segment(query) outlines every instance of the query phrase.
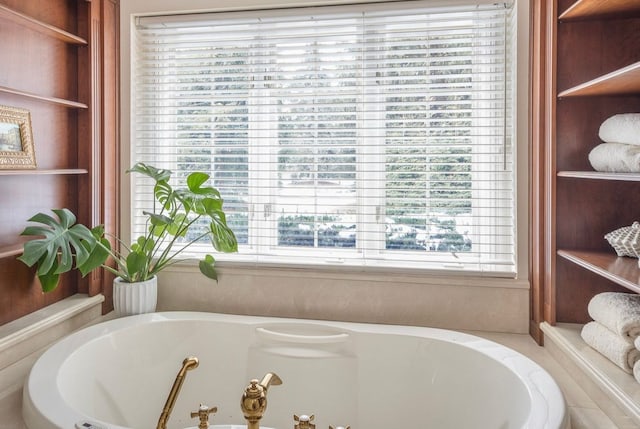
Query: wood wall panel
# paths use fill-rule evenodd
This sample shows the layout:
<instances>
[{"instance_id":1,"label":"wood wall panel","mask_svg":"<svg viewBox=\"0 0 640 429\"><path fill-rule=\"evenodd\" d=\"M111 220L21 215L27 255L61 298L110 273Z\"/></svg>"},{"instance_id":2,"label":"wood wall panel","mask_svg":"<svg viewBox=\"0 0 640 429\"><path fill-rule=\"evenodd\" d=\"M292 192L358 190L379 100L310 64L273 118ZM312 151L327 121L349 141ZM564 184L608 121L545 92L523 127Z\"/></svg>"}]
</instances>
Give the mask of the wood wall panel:
<instances>
[{"instance_id":1,"label":"wood wall panel","mask_svg":"<svg viewBox=\"0 0 640 429\"><path fill-rule=\"evenodd\" d=\"M27 267L13 257L0 259L0 277L2 282L0 286L2 292L0 296L0 325L10 322L21 316L25 315L70 296L75 293L75 280L70 276L66 275L62 277L60 285L55 291L48 293L43 293L34 274L35 270Z\"/></svg>"},{"instance_id":2,"label":"wood wall panel","mask_svg":"<svg viewBox=\"0 0 640 429\"><path fill-rule=\"evenodd\" d=\"M598 136L599 128L603 121L614 114L636 111L640 111L640 97L636 96L616 97L580 97L560 99L557 103L557 119L558 124L556 138L563 143L557 147L557 170L592 170L588 160L589 151L602 142Z\"/></svg>"},{"instance_id":3,"label":"wood wall panel","mask_svg":"<svg viewBox=\"0 0 640 429\"><path fill-rule=\"evenodd\" d=\"M529 231L530 249L530 271L529 276L531 285L530 334L539 344L543 344L543 335L540 326L541 321L553 319L555 312L555 300L550 297L550 286L555 258L551 258L546 249L552 246L554 224L551 220L553 206L547 197L551 192L555 184L554 177L548 172L555 168L554 153L549 146L554 122L549 119L554 115L555 101L552 75L554 66L552 53L554 40L553 27L549 27L549 17L555 14L555 2L540 0L530 0L530 18L529 43L531 69L530 82L529 155L530 159L529 174L529 183L530 227Z\"/></svg>"},{"instance_id":4,"label":"wood wall panel","mask_svg":"<svg viewBox=\"0 0 640 429\"><path fill-rule=\"evenodd\" d=\"M72 33L77 33L77 23L76 14L78 2L73 0L2 0L2 4L34 18Z\"/></svg>"},{"instance_id":5,"label":"wood wall panel","mask_svg":"<svg viewBox=\"0 0 640 429\"><path fill-rule=\"evenodd\" d=\"M560 178L558 182L557 219L557 248L571 249L613 251L603 236L609 232L620 227L630 225L636 220L640 219L640 192L637 192L637 182L590 180L578 180L570 178ZM621 199L620 195L628 195L626 199Z\"/></svg>"},{"instance_id":6,"label":"wood wall panel","mask_svg":"<svg viewBox=\"0 0 640 429\"><path fill-rule=\"evenodd\" d=\"M0 247L7 246L22 240L17 236L27 225L27 219L37 212L49 212L51 208L67 208L77 211L78 201L76 178L70 175L55 176L51 175L33 175L31 176L0 176L0 192L2 203L0 207L0 217L2 221L0 227ZM25 195L30 196L25 200Z\"/></svg>"},{"instance_id":7,"label":"wood wall panel","mask_svg":"<svg viewBox=\"0 0 640 429\"><path fill-rule=\"evenodd\" d=\"M18 23L2 19L0 27L0 48L3 58L3 66L0 70L0 85L7 86L44 95L68 99L75 99L77 92L76 74L77 68L77 47L32 30L26 30Z\"/></svg>"},{"instance_id":8,"label":"wood wall panel","mask_svg":"<svg viewBox=\"0 0 640 429\"><path fill-rule=\"evenodd\" d=\"M103 216L102 221L105 225L106 230L110 231L116 236L120 236L120 231L118 219L119 207L120 168L119 119L119 54L119 5L117 1L109 0L103 2L102 15L105 36L103 40L103 85L104 89L103 98L103 135L104 139L103 154L103 172L101 185L103 194ZM102 292L105 296L103 311L107 312L112 310L112 284L114 276L110 272L104 271L102 281ZM112 246L118 245L112 239Z\"/></svg>"},{"instance_id":9,"label":"wood wall panel","mask_svg":"<svg viewBox=\"0 0 640 429\"><path fill-rule=\"evenodd\" d=\"M77 113L67 107L40 102L9 94L0 93L0 105L14 106L29 110L31 115L34 148L38 169L55 169L70 168L77 165ZM64 146L59 144L65 142Z\"/></svg>"},{"instance_id":10,"label":"wood wall panel","mask_svg":"<svg viewBox=\"0 0 640 429\"><path fill-rule=\"evenodd\" d=\"M600 276L589 271L583 269L572 263L559 257L556 267L557 283L558 284L556 296L556 313L557 322L576 323L585 323L591 320L587 311L587 307L590 299L595 295L602 292L612 291L619 292L629 292L628 290L607 280Z\"/></svg>"}]
</instances>

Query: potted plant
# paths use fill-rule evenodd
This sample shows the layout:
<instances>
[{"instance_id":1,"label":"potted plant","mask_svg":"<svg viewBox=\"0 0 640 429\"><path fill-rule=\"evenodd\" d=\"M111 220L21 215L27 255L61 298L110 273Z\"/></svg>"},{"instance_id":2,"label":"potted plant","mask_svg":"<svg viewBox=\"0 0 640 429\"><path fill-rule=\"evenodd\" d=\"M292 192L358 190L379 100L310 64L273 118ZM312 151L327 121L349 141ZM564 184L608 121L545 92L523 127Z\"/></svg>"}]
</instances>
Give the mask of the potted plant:
<instances>
[{"instance_id":1,"label":"potted plant","mask_svg":"<svg viewBox=\"0 0 640 429\"><path fill-rule=\"evenodd\" d=\"M207 237L215 249L222 252L237 252L237 241L234 234L227 224L222 199L218 190L204 185L210 176L202 172L191 172L186 179L186 186L174 189L170 183L171 171L157 168L143 163L138 163L126 173L136 172L154 180L154 207L152 212L145 211L147 228L145 233L129 245L119 238L106 233L102 225L91 228L76 222L76 216L68 209L54 209L57 219L45 213L39 213L28 220L42 225L27 226L21 235L41 237L25 242L23 253L18 259L30 267L36 264L37 272L43 291L47 292L56 289L61 274L77 268L83 277L100 266L117 276L114 282L114 306L118 314L130 314L155 311L157 274L165 268L186 258L181 257L182 252L196 242ZM217 281L214 256L207 254L199 263L200 271L207 277ZM124 298L120 297L121 291L130 298L148 297L153 302L147 305L143 304L131 309L123 308ZM208 225L204 232L187 235L196 225L202 231L202 220L206 220ZM107 237L112 237L118 248L112 248ZM135 288L141 286L149 292L133 292ZM114 263L108 265L110 257Z\"/></svg>"}]
</instances>

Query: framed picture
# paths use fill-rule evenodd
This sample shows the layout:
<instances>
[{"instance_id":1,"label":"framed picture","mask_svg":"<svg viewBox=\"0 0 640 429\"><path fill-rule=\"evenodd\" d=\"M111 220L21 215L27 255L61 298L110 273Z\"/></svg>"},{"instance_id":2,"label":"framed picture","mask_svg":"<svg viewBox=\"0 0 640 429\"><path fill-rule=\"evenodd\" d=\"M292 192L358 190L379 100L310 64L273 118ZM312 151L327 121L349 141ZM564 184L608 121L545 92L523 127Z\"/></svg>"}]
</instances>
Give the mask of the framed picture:
<instances>
[{"instance_id":1,"label":"framed picture","mask_svg":"<svg viewBox=\"0 0 640 429\"><path fill-rule=\"evenodd\" d=\"M31 169L36 168L36 164L30 115L28 110L19 108L4 106L0 106L0 169Z\"/></svg>"}]
</instances>

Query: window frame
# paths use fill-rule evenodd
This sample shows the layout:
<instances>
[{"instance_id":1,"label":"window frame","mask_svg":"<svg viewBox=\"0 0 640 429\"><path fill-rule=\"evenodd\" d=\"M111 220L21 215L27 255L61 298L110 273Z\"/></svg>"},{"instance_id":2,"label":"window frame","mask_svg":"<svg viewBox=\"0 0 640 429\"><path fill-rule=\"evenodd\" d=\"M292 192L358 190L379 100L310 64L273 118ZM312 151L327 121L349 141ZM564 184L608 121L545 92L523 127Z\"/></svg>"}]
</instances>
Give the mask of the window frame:
<instances>
[{"instance_id":1,"label":"window frame","mask_svg":"<svg viewBox=\"0 0 640 429\"><path fill-rule=\"evenodd\" d=\"M523 261L524 258L517 256L527 252L522 252L522 249L527 247L523 247L520 243L525 242L526 244L526 238L524 241L522 238L522 234L519 234L516 238L516 248L517 246L516 256L517 266L522 266L522 263L517 261ZM516 207L513 209L517 211L522 211L521 207L526 204L526 198L522 197L523 193L522 192L522 186L519 186L518 192L516 192L517 202ZM125 221L129 218L127 209L126 208L128 205L125 198L123 206L125 209L123 212L123 220L125 220L123 223L123 228L124 230L128 229L128 221ZM514 150L514 158L517 154L518 158L518 164L523 164L522 159L522 150L518 153ZM129 163L127 159L131 157L123 151L124 156L123 157L123 161L124 165L128 165ZM127 137L130 141L131 137L126 135L128 133L124 132L123 141L127 144ZM138 10L141 14L145 14L149 12L149 8L143 6L144 12ZM127 189L127 182L130 180L123 180L123 191ZM517 224L520 226L523 223L520 221L517 220L523 217L518 217L517 214L515 215ZM522 178L522 168L518 168L516 171L520 170L520 172L515 174ZM522 120L522 116L513 119L521 124ZM133 13L128 16L133 19L138 14ZM126 93L127 84L123 85L123 90ZM123 13L126 14L132 12L124 10ZM130 88L131 86L131 82L130 80L127 82ZM518 180L516 177L516 182L522 183L522 180ZM295 2L295 5L300 5L301 2ZM522 141L522 138L517 138L516 141ZM516 270L522 272L521 267ZM123 50L125 56L127 49ZM131 33L131 25L129 28L130 35ZM518 230L521 231L524 229L520 227ZM132 74L128 74L129 80ZM126 121L125 119L123 125L126 125ZM519 69L522 69L522 66L518 66ZM521 4L524 2L520 1L518 2ZM526 167L526 158L524 164ZM123 192L124 194L128 194L128 192ZM124 100L128 97L123 97ZM521 76L522 74L520 71L519 73ZM137 9L134 6L133 9ZM127 179L131 179L128 176ZM526 187L525 189L525 195L526 193ZM486 273L482 274L486 276ZM122 61L125 63L126 68L126 62ZM521 102L517 104L522 104ZM124 128L126 131L126 126ZM299 249L294 249L295 251ZM522 9L522 6L519 8ZM128 107L130 108L130 104ZM126 111L126 107L124 110ZM315 6L315 1L314 4ZM475 273L470 273L473 274Z\"/></svg>"}]
</instances>

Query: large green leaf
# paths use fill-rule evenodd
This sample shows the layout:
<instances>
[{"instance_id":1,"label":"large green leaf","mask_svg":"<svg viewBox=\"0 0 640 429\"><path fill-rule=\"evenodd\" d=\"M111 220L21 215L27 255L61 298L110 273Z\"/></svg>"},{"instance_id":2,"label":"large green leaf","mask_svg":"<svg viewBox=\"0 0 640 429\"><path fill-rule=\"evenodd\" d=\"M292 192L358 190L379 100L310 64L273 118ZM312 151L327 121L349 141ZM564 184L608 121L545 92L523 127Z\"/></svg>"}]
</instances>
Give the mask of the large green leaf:
<instances>
[{"instance_id":1,"label":"large green leaf","mask_svg":"<svg viewBox=\"0 0 640 429\"><path fill-rule=\"evenodd\" d=\"M206 214L210 220L209 230L209 237L212 244L216 250L229 253L232 252L236 252L238 248L237 240L234 233L228 226L226 222L226 216L222 208L222 200L207 199L203 199L202 204Z\"/></svg>"},{"instance_id":2,"label":"large green leaf","mask_svg":"<svg viewBox=\"0 0 640 429\"><path fill-rule=\"evenodd\" d=\"M154 187L154 195L157 200L161 203L164 209L172 213L177 209L178 203L178 197L169 183L165 181L158 181Z\"/></svg>"},{"instance_id":3,"label":"large green leaf","mask_svg":"<svg viewBox=\"0 0 640 429\"><path fill-rule=\"evenodd\" d=\"M212 244L216 250L228 253L237 252L238 248L237 240L232 230L224 222L211 222L209 226L210 228L210 232L209 236Z\"/></svg>"},{"instance_id":4,"label":"large green leaf","mask_svg":"<svg viewBox=\"0 0 640 429\"><path fill-rule=\"evenodd\" d=\"M157 182L162 181L168 182L171 176L172 172L166 169L159 169L150 165L143 163L136 163L133 167L128 170L127 169L127 173L136 172L144 175L152 179Z\"/></svg>"},{"instance_id":5,"label":"large green leaf","mask_svg":"<svg viewBox=\"0 0 640 429\"><path fill-rule=\"evenodd\" d=\"M20 234L26 236L39 236L44 238L34 239L25 243L23 254L18 258L28 266L37 265L37 273L41 281L43 290L48 291L54 289L57 285L60 274L70 271L74 266L85 273L102 264L108 256L108 252L101 246L97 246L98 240L102 240L104 232L102 228L91 230L81 224L76 224L76 217L69 209L52 209L58 219L43 213L38 213L28 221L43 224L39 226L29 226Z\"/></svg>"},{"instance_id":6,"label":"large green leaf","mask_svg":"<svg viewBox=\"0 0 640 429\"><path fill-rule=\"evenodd\" d=\"M192 172L187 178L187 187L193 194L212 197L216 197L220 198L220 194L218 190L212 187L201 187L210 177L209 175L201 172Z\"/></svg>"},{"instance_id":7,"label":"large green leaf","mask_svg":"<svg viewBox=\"0 0 640 429\"><path fill-rule=\"evenodd\" d=\"M78 266L79 269L83 277L103 264L109 256L109 252L111 248L110 242L104 237L104 227L101 225L90 230L92 234L96 239L96 245L89 257L84 263Z\"/></svg>"},{"instance_id":8,"label":"large green leaf","mask_svg":"<svg viewBox=\"0 0 640 429\"><path fill-rule=\"evenodd\" d=\"M137 252L132 252L127 255L126 261L126 265L129 279L124 279L133 282L138 281L143 277L148 265L148 260L147 256L143 253Z\"/></svg>"},{"instance_id":9,"label":"large green leaf","mask_svg":"<svg viewBox=\"0 0 640 429\"><path fill-rule=\"evenodd\" d=\"M183 213L177 213L174 217L173 221L167 228L167 233L173 236L179 236L183 237L186 236L187 230L184 226L188 221L186 215Z\"/></svg>"},{"instance_id":10,"label":"large green leaf","mask_svg":"<svg viewBox=\"0 0 640 429\"><path fill-rule=\"evenodd\" d=\"M38 278L40 282L43 292L49 292L55 289L59 283L60 275L55 273L57 269L57 263L55 263L50 272L43 274L38 274Z\"/></svg>"},{"instance_id":11,"label":"large green leaf","mask_svg":"<svg viewBox=\"0 0 640 429\"><path fill-rule=\"evenodd\" d=\"M165 227L173 223L173 219L172 218L165 215L157 214L145 211L142 213L149 217L150 222L152 226L159 227Z\"/></svg>"},{"instance_id":12,"label":"large green leaf","mask_svg":"<svg viewBox=\"0 0 640 429\"><path fill-rule=\"evenodd\" d=\"M150 253L153 249L156 243L151 237L139 236L136 241L137 242L132 243L131 247L131 251L142 253Z\"/></svg>"},{"instance_id":13,"label":"large green leaf","mask_svg":"<svg viewBox=\"0 0 640 429\"><path fill-rule=\"evenodd\" d=\"M144 163L136 163L131 169L127 170L127 173L136 172L152 179L155 181L154 190L154 196L163 206L167 210L172 212L176 209L177 203L173 190L169 182L172 172L166 169L160 169Z\"/></svg>"},{"instance_id":14,"label":"large green leaf","mask_svg":"<svg viewBox=\"0 0 640 429\"><path fill-rule=\"evenodd\" d=\"M193 172L187 178L187 188L175 190L177 197L183 204L186 212L188 213L192 211L201 215L206 213L206 211L202 204L203 199L215 199L221 201L221 196L218 190L212 187L203 187L202 185L209 179L210 175L200 172Z\"/></svg>"},{"instance_id":15,"label":"large green leaf","mask_svg":"<svg viewBox=\"0 0 640 429\"><path fill-rule=\"evenodd\" d=\"M207 277L217 281L217 273L214 266L215 260L212 255L207 254L203 260L199 261L199 268L202 274L203 274Z\"/></svg>"},{"instance_id":16,"label":"large green leaf","mask_svg":"<svg viewBox=\"0 0 640 429\"><path fill-rule=\"evenodd\" d=\"M44 236L44 238L36 239L25 243L23 255L19 259L29 266L33 266L37 261L38 265L38 273L43 274L49 272L56 260L58 274L68 271L72 268L72 262L75 257L77 265L83 264L89 257L91 252L95 246L96 241L90 230L83 225L79 224L74 225L76 219L72 212L67 209L52 210L58 217L59 221L48 215L39 212L28 221L41 223L46 226L34 226L25 228L21 235L38 236ZM57 263L59 258L62 263Z\"/></svg>"},{"instance_id":17,"label":"large green leaf","mask_svg":"<svg viewBox=\"0 0 640 429\"><path fill-rule=\"evenodd\" d=\"M173 236L185 236L187 231L184 227L185 222L187 221L185 213L176 213L171 217L165 215L161 215L148 212L143 213L149 217L152 228L152 234L156 236L162 236L166 234Z\"/></svg>"}]
</instances>

